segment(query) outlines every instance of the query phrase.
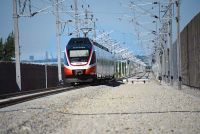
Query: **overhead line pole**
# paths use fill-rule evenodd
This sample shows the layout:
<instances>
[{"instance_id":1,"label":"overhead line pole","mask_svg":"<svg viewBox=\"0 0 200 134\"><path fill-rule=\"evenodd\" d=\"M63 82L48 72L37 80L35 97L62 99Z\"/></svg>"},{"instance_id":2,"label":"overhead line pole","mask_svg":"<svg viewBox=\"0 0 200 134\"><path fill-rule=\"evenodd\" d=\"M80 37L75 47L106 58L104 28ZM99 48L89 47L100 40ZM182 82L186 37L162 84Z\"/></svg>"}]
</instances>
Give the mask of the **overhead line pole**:
<instances>
[{"instance_id":1,"label":"overhead line pole","mask_svg":"<svg viewBox=\"0 0 200 134\"><path fill-rule=\"evenodd\" d=\"M178 75L178 89L181 89L181 80L182 82L181 77L181 53L180 48L181 50L180 44L181 46L180 41L180 0L177 0L175 1L176 5L176 22L177 26L176 24L177 28L177 61Z\"/></svg>"},{"instance_id":2,"label":"overhead line pole","mask_svg":"<svg viewBox=\"0 0 200 134\"><path fill-rule=\"evenodd\" d=\"M18 17L19 17L17 13L17 0L13 0L13 17L14 31L14 35L15 51L15 58L16 74L16 82L19 89L21 92L21 77L20 62L20 55L19 40L19 34L18 21Z\"/></svg>"},{"instance_id":3,"label":"overhead line pole","mask_svg":"<svg viewBox=\"0 0 200 134\"><path fill-rule=\"evenodd\" d=\"M58 4L55 4L56 8L55 6L56 12L56 30L57 44L57 55L58 69L58 76L59 84L62 84L62 80L61 65L61 55L60 40L60 24L59 17L58 8ZM55 0L56 3L58 3L58 0Z\"/></svg>"},{"instance_id":4,"label":"overhead line pole","mask_svg":"<svg viewBox=\"0 0 200 134\"><path fill-rule=\"evenodd\" d=\"M75 15L75 26L76 30L77 34L76 32L76 37L77 37L81 36L79 34L79 29L78 22L79 24L78 17L78 11L77 4L77 0L74 0L74 4L75 10L74 8L75 12L74 11Z\"/></svg>"},{"instance_id":5,"label":"overhead line pole","mask_svg":"<svg viewBox=\"0 0 200 134\"><path fill-rule=\"evenodd\" d=\"M173 34L172 29L172 15L173 17L172 12L173 8L172 10L172 5L170 5L170 7L169 12L171 20L170 18L169 23L169 54L170 56L169 57L170 69L169 68L170 72L170 85L173 85L174 70L173 67L174 66L173 59L173 54L174 56L173 49L173 43L172 36L173 38L172 32ZM172 3L174 1L170 0L169 1L169 3Z\"/></svg>"}]
</instances>

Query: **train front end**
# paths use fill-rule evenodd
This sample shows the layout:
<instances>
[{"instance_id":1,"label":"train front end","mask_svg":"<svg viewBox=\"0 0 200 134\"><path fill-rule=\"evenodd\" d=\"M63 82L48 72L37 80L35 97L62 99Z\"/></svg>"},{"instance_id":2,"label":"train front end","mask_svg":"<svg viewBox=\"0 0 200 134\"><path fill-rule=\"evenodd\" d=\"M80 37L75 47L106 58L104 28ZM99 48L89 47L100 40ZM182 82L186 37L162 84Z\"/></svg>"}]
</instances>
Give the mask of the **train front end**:
<instances>
[{"instance_id":1,"label":"train front end","mask_svg":"<svg viewBox=\"0 0 200 134\"><path fill-rule=\"evenodd\" d=\"M64 67L65 81L68 83L72 83L89 82L93 81L96 77L96 57L95 53L94 48L91 42L88 38L72 38L67 45L66 48L64 56Z\"/></svg>"}]
</instances>

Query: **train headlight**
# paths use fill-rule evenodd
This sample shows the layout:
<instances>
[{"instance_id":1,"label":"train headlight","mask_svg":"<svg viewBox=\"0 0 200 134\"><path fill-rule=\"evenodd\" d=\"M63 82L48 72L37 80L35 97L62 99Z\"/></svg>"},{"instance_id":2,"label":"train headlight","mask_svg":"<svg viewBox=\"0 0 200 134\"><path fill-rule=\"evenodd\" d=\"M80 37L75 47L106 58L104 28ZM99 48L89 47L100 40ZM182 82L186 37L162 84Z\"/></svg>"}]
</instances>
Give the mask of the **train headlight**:
<instances>
[{"instance_id":1,"label":"train headlight","mask_svg":"<svg viewBox=\"0 0 200 134\"><path fill-rule=\"evenodd\" d=\"M94 66L88 69L86 69L85 74L89 74L92 75L96 74L96 66Z\"/></svg>"}]
</instances>

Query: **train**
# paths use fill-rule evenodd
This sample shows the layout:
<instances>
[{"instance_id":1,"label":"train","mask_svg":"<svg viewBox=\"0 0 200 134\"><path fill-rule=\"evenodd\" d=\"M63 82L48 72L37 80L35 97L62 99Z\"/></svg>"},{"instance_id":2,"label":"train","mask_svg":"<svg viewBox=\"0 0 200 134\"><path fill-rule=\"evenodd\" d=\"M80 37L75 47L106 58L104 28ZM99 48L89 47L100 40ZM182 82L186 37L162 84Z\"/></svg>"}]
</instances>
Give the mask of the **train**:
<instances>
[{"instance_id":1,"label":"train","mask_svg":"<svg viewBox=\"0 0 200 134\"><path fill-rule=\"evenodd\" d=\"M114 54L113 54L105 47L95 42L88 38L71 38L66 46L64 53L64 68L65 82L71 84L87 82L92 82L101 79L110 79L114 78L115 70L115 62L116 60Z\"/></svg>"}]
</instances>

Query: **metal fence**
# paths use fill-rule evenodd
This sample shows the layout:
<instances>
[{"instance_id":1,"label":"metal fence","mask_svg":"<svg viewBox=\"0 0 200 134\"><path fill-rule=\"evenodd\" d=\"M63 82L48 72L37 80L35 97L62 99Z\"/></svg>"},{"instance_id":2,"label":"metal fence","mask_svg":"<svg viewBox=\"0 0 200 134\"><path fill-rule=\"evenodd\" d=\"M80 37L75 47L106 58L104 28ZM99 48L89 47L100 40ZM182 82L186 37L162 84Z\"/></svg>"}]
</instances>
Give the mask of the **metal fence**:
<instances>
[{"instance_id":1,"label":"metal fence","mask_svg":"<svg viewBox=\"0 0 200 134\"><path fill-rule=\"evenodd\" d=\"M22 87L22 91L26 91L31 90L54 87L56 87L58 83L58 71L57 66L52 66L48 65L48 66L43 65L29 64L21 64L21 75ZM16 83L15 67L15 63L9 62L0 62L0 94L11 93L18 92L19 90Z\"/></svg>"}]
</instances>

